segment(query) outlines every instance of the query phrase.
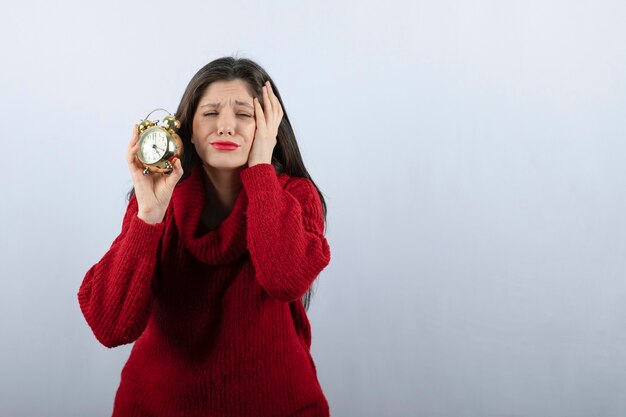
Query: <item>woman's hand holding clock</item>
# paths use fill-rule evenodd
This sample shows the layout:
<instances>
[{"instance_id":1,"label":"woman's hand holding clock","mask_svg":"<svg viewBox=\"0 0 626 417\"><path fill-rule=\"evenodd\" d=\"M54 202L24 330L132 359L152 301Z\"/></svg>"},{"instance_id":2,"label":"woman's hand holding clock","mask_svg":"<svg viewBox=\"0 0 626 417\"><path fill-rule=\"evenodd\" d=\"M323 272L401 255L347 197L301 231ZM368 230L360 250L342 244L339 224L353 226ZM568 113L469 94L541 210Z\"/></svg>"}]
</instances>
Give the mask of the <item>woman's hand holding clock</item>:
<instances>
[{"instance_id":1,"label":"woman's hand holding clock","mask_svg":"<svg viewBox=\"0 0 626 417\"><path fill-rule=\"evenodd\" d=\"M160 223L163 219L173 193L175 186L182 176L183 172L182 166L180 161L177 157L172 164L174 169L168 174L151 173L147 175L143 174L144 168L135 156L139 149L138 140L139 135L136 124L133 128L133 133L127 151L127 162L131 175L138 204L138 217L145 222L149 224L153 224Z\"/></svg>"}]
</instances>

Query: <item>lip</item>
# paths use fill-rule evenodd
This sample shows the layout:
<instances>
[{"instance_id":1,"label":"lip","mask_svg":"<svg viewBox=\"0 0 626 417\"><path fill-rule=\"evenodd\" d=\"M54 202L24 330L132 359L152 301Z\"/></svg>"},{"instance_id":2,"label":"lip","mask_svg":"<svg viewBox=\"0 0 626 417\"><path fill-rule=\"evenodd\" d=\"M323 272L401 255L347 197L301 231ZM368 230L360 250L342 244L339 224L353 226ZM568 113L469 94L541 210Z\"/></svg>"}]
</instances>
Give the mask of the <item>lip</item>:
<instances>
[{"instance_id":1,"label":"lip","mask_svg":"<svg viewBox=\"0 0 626 417\"><path fill-rule=\"evenodd\" d=\"M233 142L227 141L217 141L209 143L213 146L213 147L219 150L236 150L239 146L238 144Z\"/></svg>"}]
</instances>

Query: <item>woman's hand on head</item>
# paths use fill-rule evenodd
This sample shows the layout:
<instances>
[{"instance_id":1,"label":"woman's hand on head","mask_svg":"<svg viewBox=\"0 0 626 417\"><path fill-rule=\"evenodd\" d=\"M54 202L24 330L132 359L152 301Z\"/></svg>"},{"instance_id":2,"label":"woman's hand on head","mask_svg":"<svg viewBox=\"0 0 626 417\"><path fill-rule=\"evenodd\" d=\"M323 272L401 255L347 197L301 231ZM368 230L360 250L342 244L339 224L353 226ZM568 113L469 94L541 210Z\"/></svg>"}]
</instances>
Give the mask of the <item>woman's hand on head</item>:
<instances>
[{"instance_id":1,"label":"woman's hand on head","mask_svg":"<svg viewBox=\"0 0 626 417\"><path fill-rule=\"evenodd\" d=\"M279 126L284 114L282 107L278 99L271 88L271 85L268 80L263 87L263 102L265 110L261 107L260 101L256 98L253 99L254 103L256 126L255 135L248 159L248 167L261 163L271 163L272 154L277 142L277 135Z\"/></svg>"},{"instance_id":2,"label":"woman's hand on head","mask_svg":"<svg viewBox=\"0 0 626 417\"><path fill-rule=\"evenodd\" d=\"M184 173L179 159L175 158L173 162L173 169L170 174L160 173L155 173L143 174L144 168L135 156L139 149L137 124L135 125L127 151L127 161L129 169L134 186L135 194L138 204L138 217L145 222L151 224L155 224L162 221L172 196L175 186Z\"/></svg>"}]
</instances>

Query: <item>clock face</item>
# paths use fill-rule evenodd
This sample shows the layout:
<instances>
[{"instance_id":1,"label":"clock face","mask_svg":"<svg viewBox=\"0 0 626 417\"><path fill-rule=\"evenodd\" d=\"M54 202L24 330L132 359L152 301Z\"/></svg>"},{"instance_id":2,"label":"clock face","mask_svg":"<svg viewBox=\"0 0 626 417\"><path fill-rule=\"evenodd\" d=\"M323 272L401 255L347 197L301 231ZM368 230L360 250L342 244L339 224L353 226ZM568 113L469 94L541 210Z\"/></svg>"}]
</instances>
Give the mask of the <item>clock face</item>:
<instances>
[{"instance_id":1,"label":"clock face","mask_svg":"<svg viewBox=\"0 0 626 417\"><path fill-rule=\"evenodd\" d=\"M147 164L153 164L160 160L166 152L167 148L167 135L161 128L150 128L144 133L140 139L140 152L142 156L142 161Z\"/></svg>"}]
</instances>

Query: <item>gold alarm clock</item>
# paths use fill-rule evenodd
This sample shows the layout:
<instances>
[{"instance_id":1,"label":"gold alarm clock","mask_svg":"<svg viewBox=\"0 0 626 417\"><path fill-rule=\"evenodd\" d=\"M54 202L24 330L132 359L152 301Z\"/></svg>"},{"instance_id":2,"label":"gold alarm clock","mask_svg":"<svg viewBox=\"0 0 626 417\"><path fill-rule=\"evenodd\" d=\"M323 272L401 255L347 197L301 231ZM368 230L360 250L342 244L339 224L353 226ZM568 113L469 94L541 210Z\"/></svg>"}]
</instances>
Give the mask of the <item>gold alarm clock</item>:
<instances>
[{"instance_id":1,"label":"gold alarm clock","mask_svg":"<svg viewBox=\"0 0 626 417\"><path fill-rule=\"evenodd\" d=\"M168 174L173 170L172 162L174 158L182 158L183 150L182 140L176 132L180 127L180 122L166 110L162 109L156 109L149 113L147 117L138 124L138 132L139 136L138 141L139 149L136 154L136 158L140 164L144 167L144 175L154 172ZM160 126L158 121L151 121L148 119L152 113L158 111L163 111L169 114L163 118Z\"/></svg>"}]
</instances>

